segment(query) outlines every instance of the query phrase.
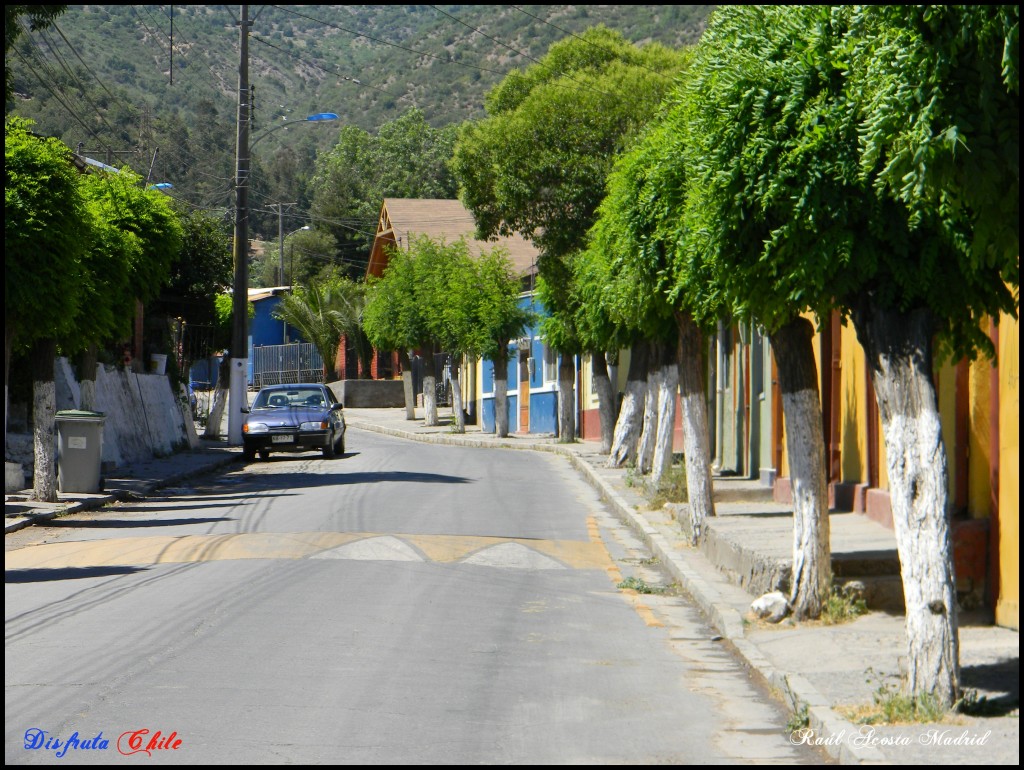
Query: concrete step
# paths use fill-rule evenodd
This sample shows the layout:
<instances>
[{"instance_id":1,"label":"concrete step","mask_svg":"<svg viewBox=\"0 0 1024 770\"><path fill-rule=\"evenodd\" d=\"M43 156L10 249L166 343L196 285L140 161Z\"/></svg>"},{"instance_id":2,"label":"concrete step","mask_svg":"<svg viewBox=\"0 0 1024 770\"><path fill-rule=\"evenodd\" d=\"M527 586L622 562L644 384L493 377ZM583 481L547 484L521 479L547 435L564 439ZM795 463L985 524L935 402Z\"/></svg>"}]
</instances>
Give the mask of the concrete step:
<instances>
[{"instance_id":1,"label":"concrete step","mask_svg":"<svg viewBox=\"0 0 1024 770\"><path fill-rule=\"evenodd\" d=\"M772 488L764 485L757 480L718 476L713 478L712 482L713 496L714 503L752 502L761 502L770 503L774 500Z\"/></svg>"},{"instance_id":2,"label":"concrete step","mask_svg":"<svg viewBox=\"0 0 1024 770\"><path fill-rule=\"evenodd\" d=\"M851 578L874 576L900 576L900 565L896 549L888 549L872 551L861 551L849 553L832 553L832 563L833 573L836 577Z\"/></svg>"},{"instance_id":3,"label":"concrete step","mask_svg":"<svg viewBox=\"0 0 1024 770\"><path fill-rule=\"evenodd\" d=\"M859 577L835 577L835 583L841 586L851 586L866 602L868 609L873 610L901 613L905 611L905 606L902 582L900 575L874 575Z\"/></svg>"}]
</instances>

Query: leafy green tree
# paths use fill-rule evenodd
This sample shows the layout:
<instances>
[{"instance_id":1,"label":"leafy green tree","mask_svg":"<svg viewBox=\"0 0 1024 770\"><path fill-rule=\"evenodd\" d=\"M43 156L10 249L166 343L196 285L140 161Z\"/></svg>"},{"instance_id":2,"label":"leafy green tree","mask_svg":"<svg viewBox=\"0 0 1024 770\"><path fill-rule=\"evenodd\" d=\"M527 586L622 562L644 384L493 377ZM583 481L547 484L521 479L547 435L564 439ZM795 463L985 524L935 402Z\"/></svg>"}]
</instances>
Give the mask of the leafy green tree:
<instances>
[{"instance_id":1,"label":"leafy green tree","mask_svg":"<svg viewBox=\"0 0 1024 770\"><path fill-rule=\"evenodd\" d=\"M706 316L713 318L721 311L720 300L701 272L677 272L675 268L676 252L685 241L682 219L686 174L679 160L683 155L682 136L660 121L652 126L629 152L619 158L608 182L608 193L601 206L588 251L606 255L608 276L605 291L597 295L613 320L637 339L676 340L687 487L690 535L697 540L707 517L715 515L712 494L707 408L702 367L704 331L696 320L696 295L706 303ZM659 455L655 454L654 473L664 472L671 450L670 437L663 435L671 430L675 415L670 413L659 421ZM620 420L616 433L621 437L619 426L629 425L629 420ZM611 460L618 458L623 450L613 449ZM679 284L689 287L693 291L679 291ZM673 326L676 335L670 335L668 327Z\"/></svg>"},{"instance_id":2,"label":"leafy green tree","mask_svg":"<svg viewBox=\"0 0 1024 770\"><path fill-rule=\"evenodd\" d=\"M709 319L720 310L705 303L719 294L725 298L726 310L739 319L754 319L768 330L778 367L793 488L794 552L790 604L796 617L818 617L831 590L827 485L817 369L812 345L813 327L801 314L810 310L824 316L832 305L832 272L841 264L844 244L835 242L836 231L816 226L809 209L815 205L832 206L827 186L819 187L819 198L792 194L830 173L837 159L814 153L835 146L826 121L841 81L821 77L819 56L834 43L825 7L737 6L716 11L684 81L685 92L667 120L676 134L685 138L683 153L690 178L685 221L688 234L678 272L684 280L709 264L717 292L684 283L678 292L696 297L698 313Z\"/></svg>"},{"instance_id":3,"label":"leafy green tree","mask_svg":"<svg viewBox=\"0 0 1024 770\"><path fill-rule=\"evenodd\" d=\"M70 150L58 140L38 138L30 133L30 123L20 119L5 120L5 404L8 398L9 366L13 347L32 349L34 391L33 419L35 438L35 471L33 497L42 501L56 502L54 363L58 338L70 331L83 300L81 271L92 241L92 218L78 187L79 175L73 164Z\"/></svg>"},{"instance_id":4,"label":"leafy green tree","mask_svg":"<svg viewBox=\"0 0 1024 770\"><path fill-rule=\"evenodd\" d=\"M947 510L947 465L933 383L933 340L957 354L973 355L990 349L978 326L982 317L1017 313L1018 219L1005 217L1007 204L1016 212L1017 171L1006 159L1018 156L1017 8L1008 6L892 7L745 7L720 8L710 25L684 91L678 129L687 136L687 262L706 265L738 314L753 316L777 334L799 313L810 310L820 317L834 308L852 319L867 356L885 436L893 517L904 581L908 645L908 690L949 705L959 691L957 613Z\"/></svg>"},{"instance_id":5,"label":"leafy green tree","mask_svg":"<svg viewBox=\"0 0 1024 770\"><path fill-rule=\"evenodd\" d=\"M112 220L108 181L95 174L85 174L80 176L79 187L93 220L93 239L91 247L83 261L80 274L82 301L72 329L60 338L60 350L67 355L79 354L80 408L90 410L95 407L95 385L98 348L102 343L119 342L130 336L132 320L135 314L135 298L129 289L129 276L132 266L141 259L143 246L137 235L119 228Z\"/></svg>"},{"instance_id":6,"label":"leafy green tree","mask_svg":"<svg viewBox=\"0 0 1024 770\"><path fill-rule=\"evenodd\" d=\"M484 344L484 330L479 326L476 310L476 274L467 243L464 238L449 244L423 236L413 240L409 247L418 266L418 299L428 310L426 316L431 335L442 351L449 355L455 432L464 433L465 426L460 379L462 358L481 349Z\"/></svg>"},{"instance_id":7,"label":"leafy green tree","mask_svg":"<svg viewBox=\"0 0 1024 770\"><path fill-rule=\"evenodd\" d=\"M433 346L426 316L429 311L417 299L416 265L412 253L403 249L391 249L387 266L382 276L369 282L363 320L363 328L372 346L383 352L398 352L402 371L407 420L415 419L415 397L412 377L411 352Z\"/></svg>"},{"instance_id":8,"label":"leafy green tree","mask_svg":"<svg viewBox=\"0 0 1024 770\"><path fill-rule=\"evenodd\" d=\"M658 45L635 48L614 32L598 26L578 37L555 44L541 62L523 71L514 70L486 96L486 119L462 125L452 166L460 187L460 197L474 215L480 237L518 232L531 239L540 249L539 272L547 284L546 307L553 316L564 315L563 331L571 331L570 257L585 246L587 233L593 224L614 157L626 147L646 121L652 117L683 62L682 55ZM574 376L571 357L562 354L560 368L560 440L573 441L571 386ZM566 334L558 350L564 354L578 353L578 342Z\"/></svg>"},{"instance_id":9,"label":"leafy green tree","mask_svg":"<svg viewBox=\"0 0 1024 770\"><path fill-rule=\"evenodd\" d=\"M895 225L895 231L853 263L868 269L856 291L843 297L867 356L885 437L891 500L907 609L908 689L951 705L959 695L957 612L948 516L948 473L932 375L933 338L941 350L968 357L995 352L980 328L982 319L1004 313L1016 318L1019 308L1019 6L948 6L854 7L848 10L850 32L839 52L848 64L846 104L855 114L861 177L876 196L874 204L893 214L873 221L877 228Z\"/></svg>"}]
</instances>

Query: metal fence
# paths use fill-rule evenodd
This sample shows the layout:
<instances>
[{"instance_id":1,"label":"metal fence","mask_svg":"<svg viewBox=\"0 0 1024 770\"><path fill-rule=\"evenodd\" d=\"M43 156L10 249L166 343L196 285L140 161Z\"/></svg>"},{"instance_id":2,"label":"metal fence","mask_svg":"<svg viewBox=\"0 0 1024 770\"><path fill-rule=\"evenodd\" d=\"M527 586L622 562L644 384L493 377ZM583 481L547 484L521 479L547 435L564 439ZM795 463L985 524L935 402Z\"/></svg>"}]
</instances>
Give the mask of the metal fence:
<instances>
[{"instance_id":1,"label":"metal fence","mask_svg":"<svg viewBox=\"0 0 1024 770\"><path fill-rule=\"evenodd\" d=\"M253 349L253 375L251 387L257 390L268 385L296 383L316 383L324 381L323 362L321 356L312 343L292 343L290 344L262 346Z\"/></svg>"}]
</instances>

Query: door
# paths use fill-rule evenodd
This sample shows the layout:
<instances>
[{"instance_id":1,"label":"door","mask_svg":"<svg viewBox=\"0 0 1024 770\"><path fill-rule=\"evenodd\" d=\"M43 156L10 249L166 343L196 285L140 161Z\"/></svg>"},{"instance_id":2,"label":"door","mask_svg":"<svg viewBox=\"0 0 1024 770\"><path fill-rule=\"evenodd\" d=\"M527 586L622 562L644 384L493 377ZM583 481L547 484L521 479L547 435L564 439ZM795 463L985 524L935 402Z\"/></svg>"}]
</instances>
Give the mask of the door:
<instances>
[{"instance_id":1,"label":"door","mask_svg":"<svg viewBox=\"0 0 1024 770\"><path fill-rule=\"evenodd\" d=\"M529 409L530 387L529 356L529 349L519 351L519 380L518 384L519 420L518 431L524 433L529 432Z\"/></svg>"}]
</instances>

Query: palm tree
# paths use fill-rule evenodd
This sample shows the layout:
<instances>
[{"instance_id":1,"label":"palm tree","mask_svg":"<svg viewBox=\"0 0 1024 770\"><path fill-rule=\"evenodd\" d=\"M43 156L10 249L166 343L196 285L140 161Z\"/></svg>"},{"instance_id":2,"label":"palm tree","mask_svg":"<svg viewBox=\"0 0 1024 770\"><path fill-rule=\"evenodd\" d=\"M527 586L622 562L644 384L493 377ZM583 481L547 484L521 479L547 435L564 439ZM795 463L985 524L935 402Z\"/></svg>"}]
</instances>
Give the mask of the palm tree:
<instances>
[{"instance_id":1,"label":"palm tree","mask_svg":"<svg viewBox=\"0 0 1024 770\"><path fill-rule=\"evenodd\" d=\"M360 329L363 304L363 287L350 279L334 276L319 280L311 280L308 286L298 288L295 293L284 295L272 315L297 329L304 339L315 345L323 360L325 382L335 374L339 344L343 335L355 335Z\"/></svg>"}]
</instances>

